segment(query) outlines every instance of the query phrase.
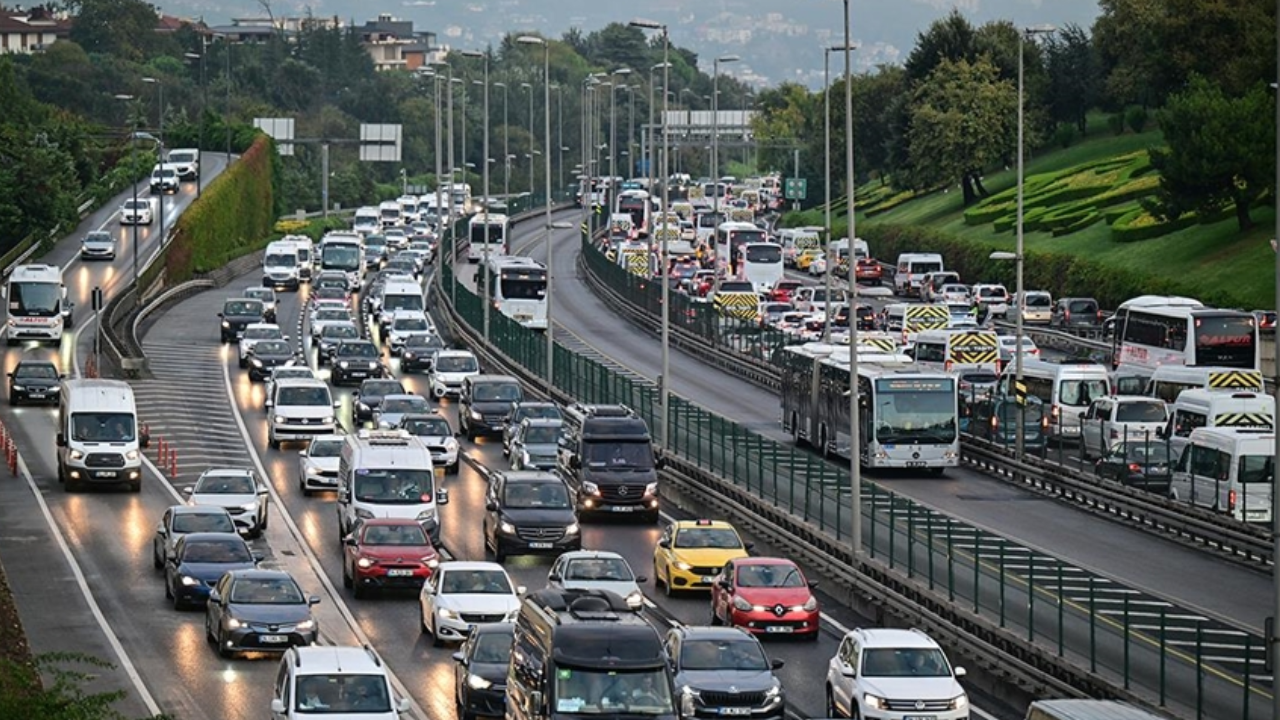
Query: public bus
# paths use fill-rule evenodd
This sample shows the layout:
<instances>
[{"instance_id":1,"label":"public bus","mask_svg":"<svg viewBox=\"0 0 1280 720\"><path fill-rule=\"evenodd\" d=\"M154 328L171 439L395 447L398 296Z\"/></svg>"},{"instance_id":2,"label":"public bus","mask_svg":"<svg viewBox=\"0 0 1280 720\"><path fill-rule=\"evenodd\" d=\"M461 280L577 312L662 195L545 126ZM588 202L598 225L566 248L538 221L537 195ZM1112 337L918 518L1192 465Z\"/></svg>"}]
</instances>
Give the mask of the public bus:
<instances>
[{"instance_id":1,"label":"public bus","mask_svg":"<svg viewBox=\"0 0 1280 720\"><path fill-rule=\"evenodd\" d=\"M1260 370L1260 344L1256 320L1252 314L1242 311L1218 309L1184 303L1173 305L1153 305L1123 306L1117 312L1113 342L1114 359L1118 375L1129 373L1149 377L1161 366L1211 366L1249 370Z\"/></svg>"},{"instance_id":2,"label":"public bus","mask_svg":"<svg viewBox=\"0 0 1280 720\"><path fill-rule=\"evenodd\" d=\"M469 236L468 259L469 263L476 263L486 256L486 250L489 256L508 254L510 221L506 215L493 213L481 213L471 217L469 224Z\"/></svg>"},{"instance_id":3,"label":"public bus","mask_svg":"<svg viewBox=\"0 0 1280 720\"><path fill-rule=\"evenodd\" d=\"M943 372L925 370L916 365L889 361L881 363L858 363L860 462L864 467L920 469L935 474L959 465L960 451L958 386L955 378ZM851 417L849 394L849 365L847 353L822 353L809 346L784 347L779 357L783 427L799 440L805 440L823 451L849 458ZM812 401L814 372L819 373L818 403Z\"/></svg>"},{"instance_id":4,"label":"public bus","mask_svg":"<svg viewBox=\"0 0 1280 720\"><path fill-rule=\"evenodd\" d=\"M545 330L547 326L547 270L543 264L526 257L496 255L491 257L488 266L488 292L495 309L526 327L537 330Z\"/></svg>"},{"instance_id":5,"label":"public bus","mask_svg":"<svg viewBox=\"0 0 1280 720\"><path fill-rule=\"evenodd\" d=\"M63 283L61 270L56 266L44 264L29 264L15 267L8 280L5 290L8 312L8 319L6 335L8 345L12 346L24 339L43 341L60 342L65 327L70 327L72 318L72 305L66 301L66 289Z\"/></svg>"},{"instance_id":6,"label":"public bus","mask_svg":"<svg viewBox=\"0 0 1280 720\"><path fill-rule=\"evenodd\" d=\"M740 247L737 265L739 279L750 282L757 292L767 292L772 290L778 281L783 280L784 272L782 249L779 244L768 242L756 242L754 243L745 243Z\"/></svg>"},{"instance_id":7,"label":"public bus","mask_svg":"<svg viewBox=\"0 0 1280 720\"><path fill-rule=\"evenodd\" d=\"M723 222L716 228L716 255L717 269L726 273L731 277L737 277L739 272L737 265L739 248L748 243L767 243L767 235L765 231L751 223Z\"/></svg>"},{"instance_id":8,"label":"public bus","mask_svg":"<svg viewBox=\"0 0 1280 720\"><path fill-rule=\"evenodd\" d=\"M345 273L347 280L347 289L352 292L359 291L362 286L365 264L363 256L363 242L360 235L348 233L329 233L323 237L318 252L320 270L337 270Z\"/></svg>"},{"instance_id":9,"label":"public bus","mask_svg":"<svg viewBox=\"0 0 1280 720\"><path fill-rule=\"evenodd\" d=\"M627 214L631 217L633 230L638 237L648 237L651 225L651 202L649 193L643 190L635 189L621 191L617 198L614 212Z\"/></svg>"}]
</instances>

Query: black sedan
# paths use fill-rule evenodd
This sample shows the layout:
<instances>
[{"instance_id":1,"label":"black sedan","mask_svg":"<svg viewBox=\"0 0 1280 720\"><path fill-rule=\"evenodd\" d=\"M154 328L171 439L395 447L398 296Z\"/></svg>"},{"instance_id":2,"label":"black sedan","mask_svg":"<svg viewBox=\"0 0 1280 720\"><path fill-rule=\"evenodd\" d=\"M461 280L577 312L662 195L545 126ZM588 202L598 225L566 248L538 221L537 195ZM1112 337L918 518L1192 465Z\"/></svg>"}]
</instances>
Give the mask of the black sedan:
<instances>
[{"instance_id":1,"label":"black sedan","mask_svg":"<svg viewBox=\"0 0 1280 720\"><path fill-rule=\"evenodd\" d=\"M505 698L507 671L513 644L514 625L508 623L478 624L458 651L452 656L455 661L455 694L458 720L475 720L478 716L503 717L505 713Z\"/></svg>"},{"instance_id":2,"label":"black sedan","mask_svg":"<svg viewBox=\"0 0 1280 720\"><path fill-rule=\"evenodd\" d=\"M330 360L333 366L331 373L331 382L335 385L350 384L354 381L361 381L372 378L382 378L385 374L379 351L371 342L364 340L355 340L340 342L335 349Z\"/></svg>"},{"instance_id":3,"label":"black sedan","mask_svg":"<svg viewBox=\"0 0 1280 720\"><path fill-rule=\"evenodd\" d=\"M368 379L363 381L358 391L353 394L353 421L358 425L373 419L376 412L380 407L384 398L389 395L400 395L408 392L399 380L389 379Z\"/></svg>"},{"instance_id":4,"label":"black sedan","mask_svg":"<svg viewBox=\"0 0 1280 720\"><path fill-rule=\"evenodd\" d=\"M44 403L58 405L60 396L60 381L62 377L53 363L45 361L23 360L9 374L9 404L16 405L23 403Z\"/></svg>"},{"instance_id":5,"label":"black sedan","mask_svg":"<svg viewBox=\"0 0 1280 720\"><path fill-rule=\"evenodd\" d=\"M237 534L212 532L200 532L183 535L176 543L173 554L165 560L165 596L172 600L175 610L190 604L204 604L208 598L211 588L228 571L253 569L259 560L251 551L246 541Z\"/></svg>"},{"instance_id":6,"label":"black sedan","mask_svg":"<svg viewBox=\"0 0 1280 720\"><path fill-rule=\"evenodd\" d=\"M220 339L222 343L229 343L237 340L249 324L262 323L265 317L265 310L264 305L260 300L245 298L228 299L218 316L221 320L220 327Z\"/></svg>"},{"instance_id":7,"label":"black sedan","mask_svg":"<svg viewBox=\"0 0 1280 720\"><path fill-rule=\"evenodd\" d=\"M781 667L782 661L768 659L759 640L742 629L734 628L682 626L669 631L667 645L672 651L671 661L675 672L674 682L678 695L682 700L681 717L691 720L698 718L720 718L726 716L743 716L759 720L783 720L785 700L782 685L773 671Z\"/></svg>"},{"instance_id":8,"label":"black sedan","mask_svg":"<svg viewBox=\"0 0 1280 720\"><path fill-rule=\"evenodd\" d=\"M421 335L413 335L406 339L401 355L400 366L401 371L407 373L430 371L435 352L445 347L443 340L436 334L423 334Z\"/></svg>"},{"instance_id":9,"label":"black sedan","mask_svg":"<svg viewBox=\"0 0 1280 720\"><path fill-rule=\"evenodd\" d=\"M205 629L207 638L213 643L221 656L226 657L241 651L283 651L293 646L314 644L318 637L317 623L310 608L321 600L316 596L306 597L294 579L283 571L255 570L234 570L223 575L210 592L206 607Z\"/></svg>"},{"instance_id":10,"label":"black sedan","mask_svg":"<svg viewBox=\"0 0 1280 720\"><path fill-rule=\"evenodd\" d=\"M1109 452L1096 462L1095 471L1099 477L1115 480L1125 485L1164 495L1170 491L1172 475L1172 461L1169 448L1162 440L1149 443L1140 442L1120 443L1113 445Z\"/></svg>"},{"instance_id":11,"label":"black sedan","mask_svg":"<svg viewBox=\"0 0 1280 720\"><path fill-rule=\"evenodd\" d=\"M256 382L264 381L274 368L288 365L298 360L298 355L287 341L271 341L258 341L249 351L247 366L250 380Z\"/></svg>"}]
</instances>

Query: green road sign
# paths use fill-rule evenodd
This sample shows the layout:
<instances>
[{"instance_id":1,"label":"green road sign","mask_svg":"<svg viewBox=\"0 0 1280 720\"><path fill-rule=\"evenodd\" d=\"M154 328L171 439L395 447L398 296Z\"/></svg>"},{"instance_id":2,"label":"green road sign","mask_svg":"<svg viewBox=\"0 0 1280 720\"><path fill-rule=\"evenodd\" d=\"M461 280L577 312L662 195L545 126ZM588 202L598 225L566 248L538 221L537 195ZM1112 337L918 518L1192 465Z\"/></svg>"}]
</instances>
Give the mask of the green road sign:
<instances>
[{"instance_id":1,"label":"green road sign","mask_svg":"<svg viewBox=\"0 0 1280 720\"><path fill-rule=\"evenodd\" d=\"M792 200L802 200L806 198L807 188L807 180L804 178L786 178L784 188L785 199Z\"/></svg>"}]
</instances>

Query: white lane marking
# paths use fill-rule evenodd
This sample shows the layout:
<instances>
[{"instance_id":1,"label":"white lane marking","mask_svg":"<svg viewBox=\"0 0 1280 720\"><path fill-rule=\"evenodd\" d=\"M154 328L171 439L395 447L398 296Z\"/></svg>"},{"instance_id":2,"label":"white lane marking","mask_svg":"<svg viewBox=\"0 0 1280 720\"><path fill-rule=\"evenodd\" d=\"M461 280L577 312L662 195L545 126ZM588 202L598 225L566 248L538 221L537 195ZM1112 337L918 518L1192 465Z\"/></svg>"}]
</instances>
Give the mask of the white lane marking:
<instances>
[{"instance_id":1,"label":"white lane marking","mask_svg":"<svg viewBox=\"0 0 1280 720\"><path fill-rule=\"evenodd\" d=\"M137 693L151 715L159 715L161 710L146 686L115 632L111 627L97 602L78 562L69 547L41 492L20 454L17 461L19 473L32 492L66 562L71 569L81 593L98 625L119 661L121 667L129 678Z\"/></svg>"},{"instance_id":2,"label":"white lane marking","mask_svg":"<svg viewBox=\"0 0 1280 720\"><path fill-rule=\"evenodd\" d=\"M272 482L265 482L268 491L288 530L298 545L302 553L325 590L334 601L334 605L360 643L373 647L372 641L364 631L346 604L341 594L329 579L318 558L294 521ZM264 481L271 478L261 459L257 448L242 418L231 381L227 362L220 358L225 391L231 403L232 414L251 459ZM414 715L422 720L429 720L430 716L424 712L406 686L388 666L386 672L396 691L402 697L408 699Z\"/></svg>"}]
</instances>

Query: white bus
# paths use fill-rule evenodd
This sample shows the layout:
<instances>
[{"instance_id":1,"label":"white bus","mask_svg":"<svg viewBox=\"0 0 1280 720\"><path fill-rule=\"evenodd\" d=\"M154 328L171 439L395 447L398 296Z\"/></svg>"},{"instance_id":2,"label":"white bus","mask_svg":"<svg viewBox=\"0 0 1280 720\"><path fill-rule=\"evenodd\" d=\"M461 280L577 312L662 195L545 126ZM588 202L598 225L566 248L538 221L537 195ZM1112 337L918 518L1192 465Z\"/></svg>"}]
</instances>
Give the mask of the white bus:
<instances>
[{"instance_id":1,"label":"white bus","mask_svg":"<svg viewBox=\"0 0 1280 720\"><path fill-rule=\"evenodd\" d=\"M752 283L753 288L758 292L767 292L772 290L777 282L783 279L785 273L781 245L769 242L743 243L740 248L737 260L738 278Z\"/></svg>"},{"instance_id":2,"label":"white bus","mask_svg":"<svg viewBox=\"0 0 1280 720\"><path fill-rule=\"evenodd\" d=\"M739 248L748 243L763 243L768 241L766 232L753 224L736 222L723 222L716 228L716 255L717 269L731 277L737 277L739 272L737 265Z\"/></svg>"},{"instance_id":3,"label":"white bus","mask_svg":"<svg viewBox=\"0 0 1280 720\"><path fill-rule=\"evenodd\" d=\"M651 226L651 201L649 193L643 190L635 189L621 191L618 196L614 213L627 213L632 218L632 227L636 235L640 237L648 237Z\"/></svg>"},{"instance_id":4,"label":"white bus","mask_svg":"<svg viewBox=\"0 0 1280 720\"><path fill-rule=\"evenodd\" d=\"M473 205L471 186L467 183L455 183L449 186L449 194L452 217L461 217L471 214Z\"/></svg>"},{"instance_id":5,"label":"white bus","mask_svg":"<svg viewBox=\"0 0 1280 720\"><path fill-rule=\"evenodd\" d=\"M1150 377L1157 368L1168 365L1211 366L1249 370L1260 370L1260 345L1256 320L1252 314L1240 311L1216 309L1198 305L1179 304L1175 305L1145 305L1122 307L1117 312L1113 342L1113 350L1118 374L1132 374Z\"/></svg>"},{"instance_id":6,"label":"white bus","mask_svg":"<svg viewBox=\"0 0 1280 720\"><path fill-rule=\"evenodd\" d=\"M547 330L547 272L545 266L529 258L508 256L492 256L488 268L489 295L495 309L526 327L537 330Z\"/></svg>"},{"instance_id":7,"label":"white bus","mask_svg":"<svg viewBox=\"0 0 1280 720\"><path fill-rule=\"evenodd\" d=\"M71 327L73 305L66 300L66 289L63 283L61 271L57 266L43 264L30 264L15 267L8 280L5 290L8 312L6 335L8 345L12 346L25 339L60 342L64 329Z\"/></svg>"},{"instance_id":8,"label":"white bus","mask_svg":"<svg viewBox=\"0 0 1280 720\"><path fill-rule=\"evenodd\" d=\"M944 373L922 369L917 365L890 362L859 364L859 374L861 464L867 467L921 469L937 475L959 464L960 452L958 391L956 379ZM784 348L781 355L783 430L825 452L833 452L847 458L850 453L849 367L847 354L815 352L804 346ZM813 374L820 373L818 403L812 404Z\"/></svg>"},{"instance_id":9,"label":"white bus","mask_svg":"<svg viewBox=\"0 0 1280 720\"><path fill-rule=\"evenodd\" d=\"M349 291L357 291L362 287L364 270L363 243L359 235L350 234L330 233L322 239L318 253L320 270L336 270L344 272L347 278L347 287Z\"/></svg>"},{"instance_id":10,"label":"white bus","mask_svg":"<svg viewBox=\"0 0 1280 720\"><path fill-rule=\"evenodd\" d=\"M492 213L481 213L471 217L469 224L468 262L477 264L485 255L487 250L488 255L506 255L510 252L508 244L510 223L507 215Z\"/></svg>"},{"instance_id":11,"label":"white bus","mask_svg":"<svg viewBox=\"0 0 1280 720\"><path fill-rule=\"evenodd\" d=\"M403 221L401 205L396 201L385 201L379 204L378 210L380 226L384 230L391 227L396 227L401 225Z\"/></svg>"}]
</instances>

